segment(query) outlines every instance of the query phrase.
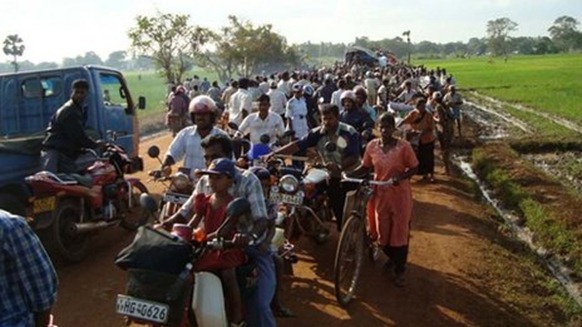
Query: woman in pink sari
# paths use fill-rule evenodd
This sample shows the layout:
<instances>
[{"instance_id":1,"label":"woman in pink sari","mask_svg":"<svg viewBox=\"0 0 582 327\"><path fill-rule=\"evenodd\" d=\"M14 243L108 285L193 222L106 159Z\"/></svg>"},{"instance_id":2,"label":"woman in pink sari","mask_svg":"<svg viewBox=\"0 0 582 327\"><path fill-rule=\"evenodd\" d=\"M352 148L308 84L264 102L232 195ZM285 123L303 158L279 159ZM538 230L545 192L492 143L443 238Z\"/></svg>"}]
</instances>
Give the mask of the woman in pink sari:
<instances>
[{"instance_id":1,"label":"woman in pink sari","mask_svg":"<svg viewBox=\"0 0 582 327\"><path fill-rule=\"evenodd\" d=\"M355 176L362 176L374 171L374 180L381 181L392 180L394 184L390 186L377 186L375 192L368 205L368 219L370 228L369 233L371 238L376 241L388 257L385 267L389 269L394 269L396 285L402 287L405 282L404 275L408 253L408 246L413 200L409 178L416 173L418 161L410 144L406 141L394 137L395 125L394 117L387 113L383 113L378 119L378 127L382 137L369 142L366 148L362 164L348 175Z\"/></svg>"}]
</instances>

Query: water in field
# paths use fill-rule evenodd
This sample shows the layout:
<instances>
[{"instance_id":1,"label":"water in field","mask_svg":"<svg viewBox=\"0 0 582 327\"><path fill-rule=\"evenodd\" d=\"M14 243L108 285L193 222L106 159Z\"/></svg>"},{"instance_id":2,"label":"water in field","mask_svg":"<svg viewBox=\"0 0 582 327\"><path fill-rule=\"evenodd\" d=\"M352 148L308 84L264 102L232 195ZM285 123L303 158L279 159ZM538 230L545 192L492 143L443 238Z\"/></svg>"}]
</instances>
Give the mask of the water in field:
<instances>
[{"instance_id":1,"label":"water in field","mask_svg":"<svg viewBox=\"0 0 582 327\"><path fill-rule=\"evenodd\" d=\"M552 253L541 247L536 246L533 241L534 235L528 228L519 223L519 217L504 209L498 200L493 197L492 193L479 178L474 172L467 158L457 157L452 161L465 175L476 183L485 201L495 209L497 213L511 229L517 238L526 244L537 255L556 278L564 287L570 295L578 304L582 306L582 282L576 281L576 273L567 267L562 263L564 259Z\"/></svg>"},{"instance_id":2,"label":"water in field","mask_svg":"<svg viewBox=\"0 0 582 327\"><path fill-rule=\"evenodd\" d=\"M534 164L538 168L552 176L554 176L575 188L578 193L582 193L582 151L567 151L565 152L553 152L537 154L525 154L523 157Z\"/></svg>"}]
</instances>

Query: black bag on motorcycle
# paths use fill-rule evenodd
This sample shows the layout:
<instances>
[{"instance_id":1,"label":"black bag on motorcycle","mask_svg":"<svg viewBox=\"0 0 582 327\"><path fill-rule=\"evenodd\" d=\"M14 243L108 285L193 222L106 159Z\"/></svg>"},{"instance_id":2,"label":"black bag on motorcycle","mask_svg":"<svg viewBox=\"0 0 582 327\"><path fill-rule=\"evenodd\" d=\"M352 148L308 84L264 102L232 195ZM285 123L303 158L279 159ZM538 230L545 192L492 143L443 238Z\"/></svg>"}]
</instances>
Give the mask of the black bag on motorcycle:
<instances>
[{"instance_id":1,"label":"black bag on motorcycle","mask_svg":"<svg viewBox=\"0 0 582 327\"><path fill-rule=\"evenodd\" d=\"M115 264L122 269L136 269L153 271L175 275L178 275L184 268L186 264L192 260L193 253L192 246L181 239L163 230L154 229L148 226L142 226L138 230L134 239L131 244L119 252L115 260Z\"/></svg>"}]
</instances>

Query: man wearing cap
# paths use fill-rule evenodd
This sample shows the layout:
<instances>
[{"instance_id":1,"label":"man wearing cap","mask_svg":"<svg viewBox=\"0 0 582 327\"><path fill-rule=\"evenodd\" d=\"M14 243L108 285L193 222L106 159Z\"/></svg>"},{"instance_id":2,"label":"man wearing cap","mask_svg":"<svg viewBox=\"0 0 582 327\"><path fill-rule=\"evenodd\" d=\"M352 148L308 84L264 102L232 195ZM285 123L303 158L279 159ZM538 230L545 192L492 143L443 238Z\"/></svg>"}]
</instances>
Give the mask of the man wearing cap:
<instances>
[{"instance_id":1,"label":"man wearing cap","mask_svg":"<svg viewBox=\"0 0 582 327\"><path fill-rule=\"evenodd\" d=\"M252 100L253 102L252 94L248 90L250 82L248 78L241 78L238 82L238 90L232 95L230 99L229 112L229 122L233 122L240 126L243 119L251 112L252 108Z\"/></svg>"},{"instance_id":2,"label":"man wearing cap","mask_svg":"<svg viewBox=\"0 0 582 327\"><path fill-rule=\"evenodd\" d=\"M286 95L277 88L277 83L273 80L270 85L270 89L267 93L270 99L270 106L271 104L270 110L275 113L280 115L283 119L284 118L287 99Z\"/></svg>"},{"instance_id":3,"label":"man wearing cap","mask_svg":"<svg viewBox=\"0 0 582 327\"><path fill-rule=\"evenodd\" d=\"M307 122L307 113L308 115L307 105L302 95L302 85L295 83L293 86L293 97L287 102L285 116L288 120L288 129L295 131L295 137L300 138L304 137L309 132L309 128Z\"/></svg>"},{"instance_id":4,"label":"man wearing cap","mask_svg":"<svg viewBox=\"0 0 582 327\"><path fill-rule=\"evenodd\" d=\"M61 107L56 112L51 118L47 129L45 138L42 143L40 163L41 161L41 170L49 171L55 173L72 173L77 172L81 169L75 162L79 157L83 148L89 148L93 149L104 146L102 142L94 140L88 136L85 130L85 126L87 115L84 107L85 101L89 91L89 85L86 79L79 79L72 82L72 91L70 99Z\"/></svg>"},{"instance_id":5,"label":"man wearing cap","mask_svg":"<svg viewBox=\"0 0 582 327\"><path fill-rule=\"evenodd\" d=\"M242 197L248 200L251 206L251 214L254 220L254 227L251 233L251 238L254 239L255 245L247 248L247 252L256 262L259 270L258 289L245 304L247 308L247 315L246 319L249 326L271 327L276 325L270 305L276 286L274 265L268 250L269 246L267 238L269 231L269 224L267 211L260 181L253 173L247 170L242 170L237 168L234 175L234 184L230 187L229 192L234 198ZM210 135L202 141L203 154L209 166L211 161L220 158L233 158L232 142L228 136L222 135ZM208 176L202 176L198 182L193 193L188 200L176 214L163 222L164 226L180 222L185 222L192 217L196 202L197 194L211 194ZM238 234L235 238L235 242L242 244L248 244L250 240L247 236Z\"/></svg>"}]
</instances>

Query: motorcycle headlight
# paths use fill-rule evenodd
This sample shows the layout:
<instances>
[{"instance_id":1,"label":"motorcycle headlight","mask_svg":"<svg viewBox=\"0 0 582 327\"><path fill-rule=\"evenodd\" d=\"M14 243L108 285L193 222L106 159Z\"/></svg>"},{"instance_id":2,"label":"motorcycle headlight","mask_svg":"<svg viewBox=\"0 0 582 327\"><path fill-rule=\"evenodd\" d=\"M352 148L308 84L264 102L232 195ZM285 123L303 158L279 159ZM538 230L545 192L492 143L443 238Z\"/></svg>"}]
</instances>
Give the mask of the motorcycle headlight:
<instances>
[{"instance_id":1,"label":"motorcycle headlight","mask_svg":"<svg viewBox=\"0 0 582 327\"><path fill-rule=\"evenodd\" d=\"M295 177L291 175L286 175L281 178L279 186L283 189L283 191L287 193L293 193L297 191L299 186L299 182L296 177Z\"/></svg>"},{"instance_id":2,"label":"motorcycle headlight","mask_svg":"<svg viewBox=\"0 0 582 327\"><path fill-rule=\"evenodd\" d=\"M182 173L176 173L172 178L172 184L177 192L189 188L191 184L189 177L186 174Z\"/></svg>"}]
</instances>

